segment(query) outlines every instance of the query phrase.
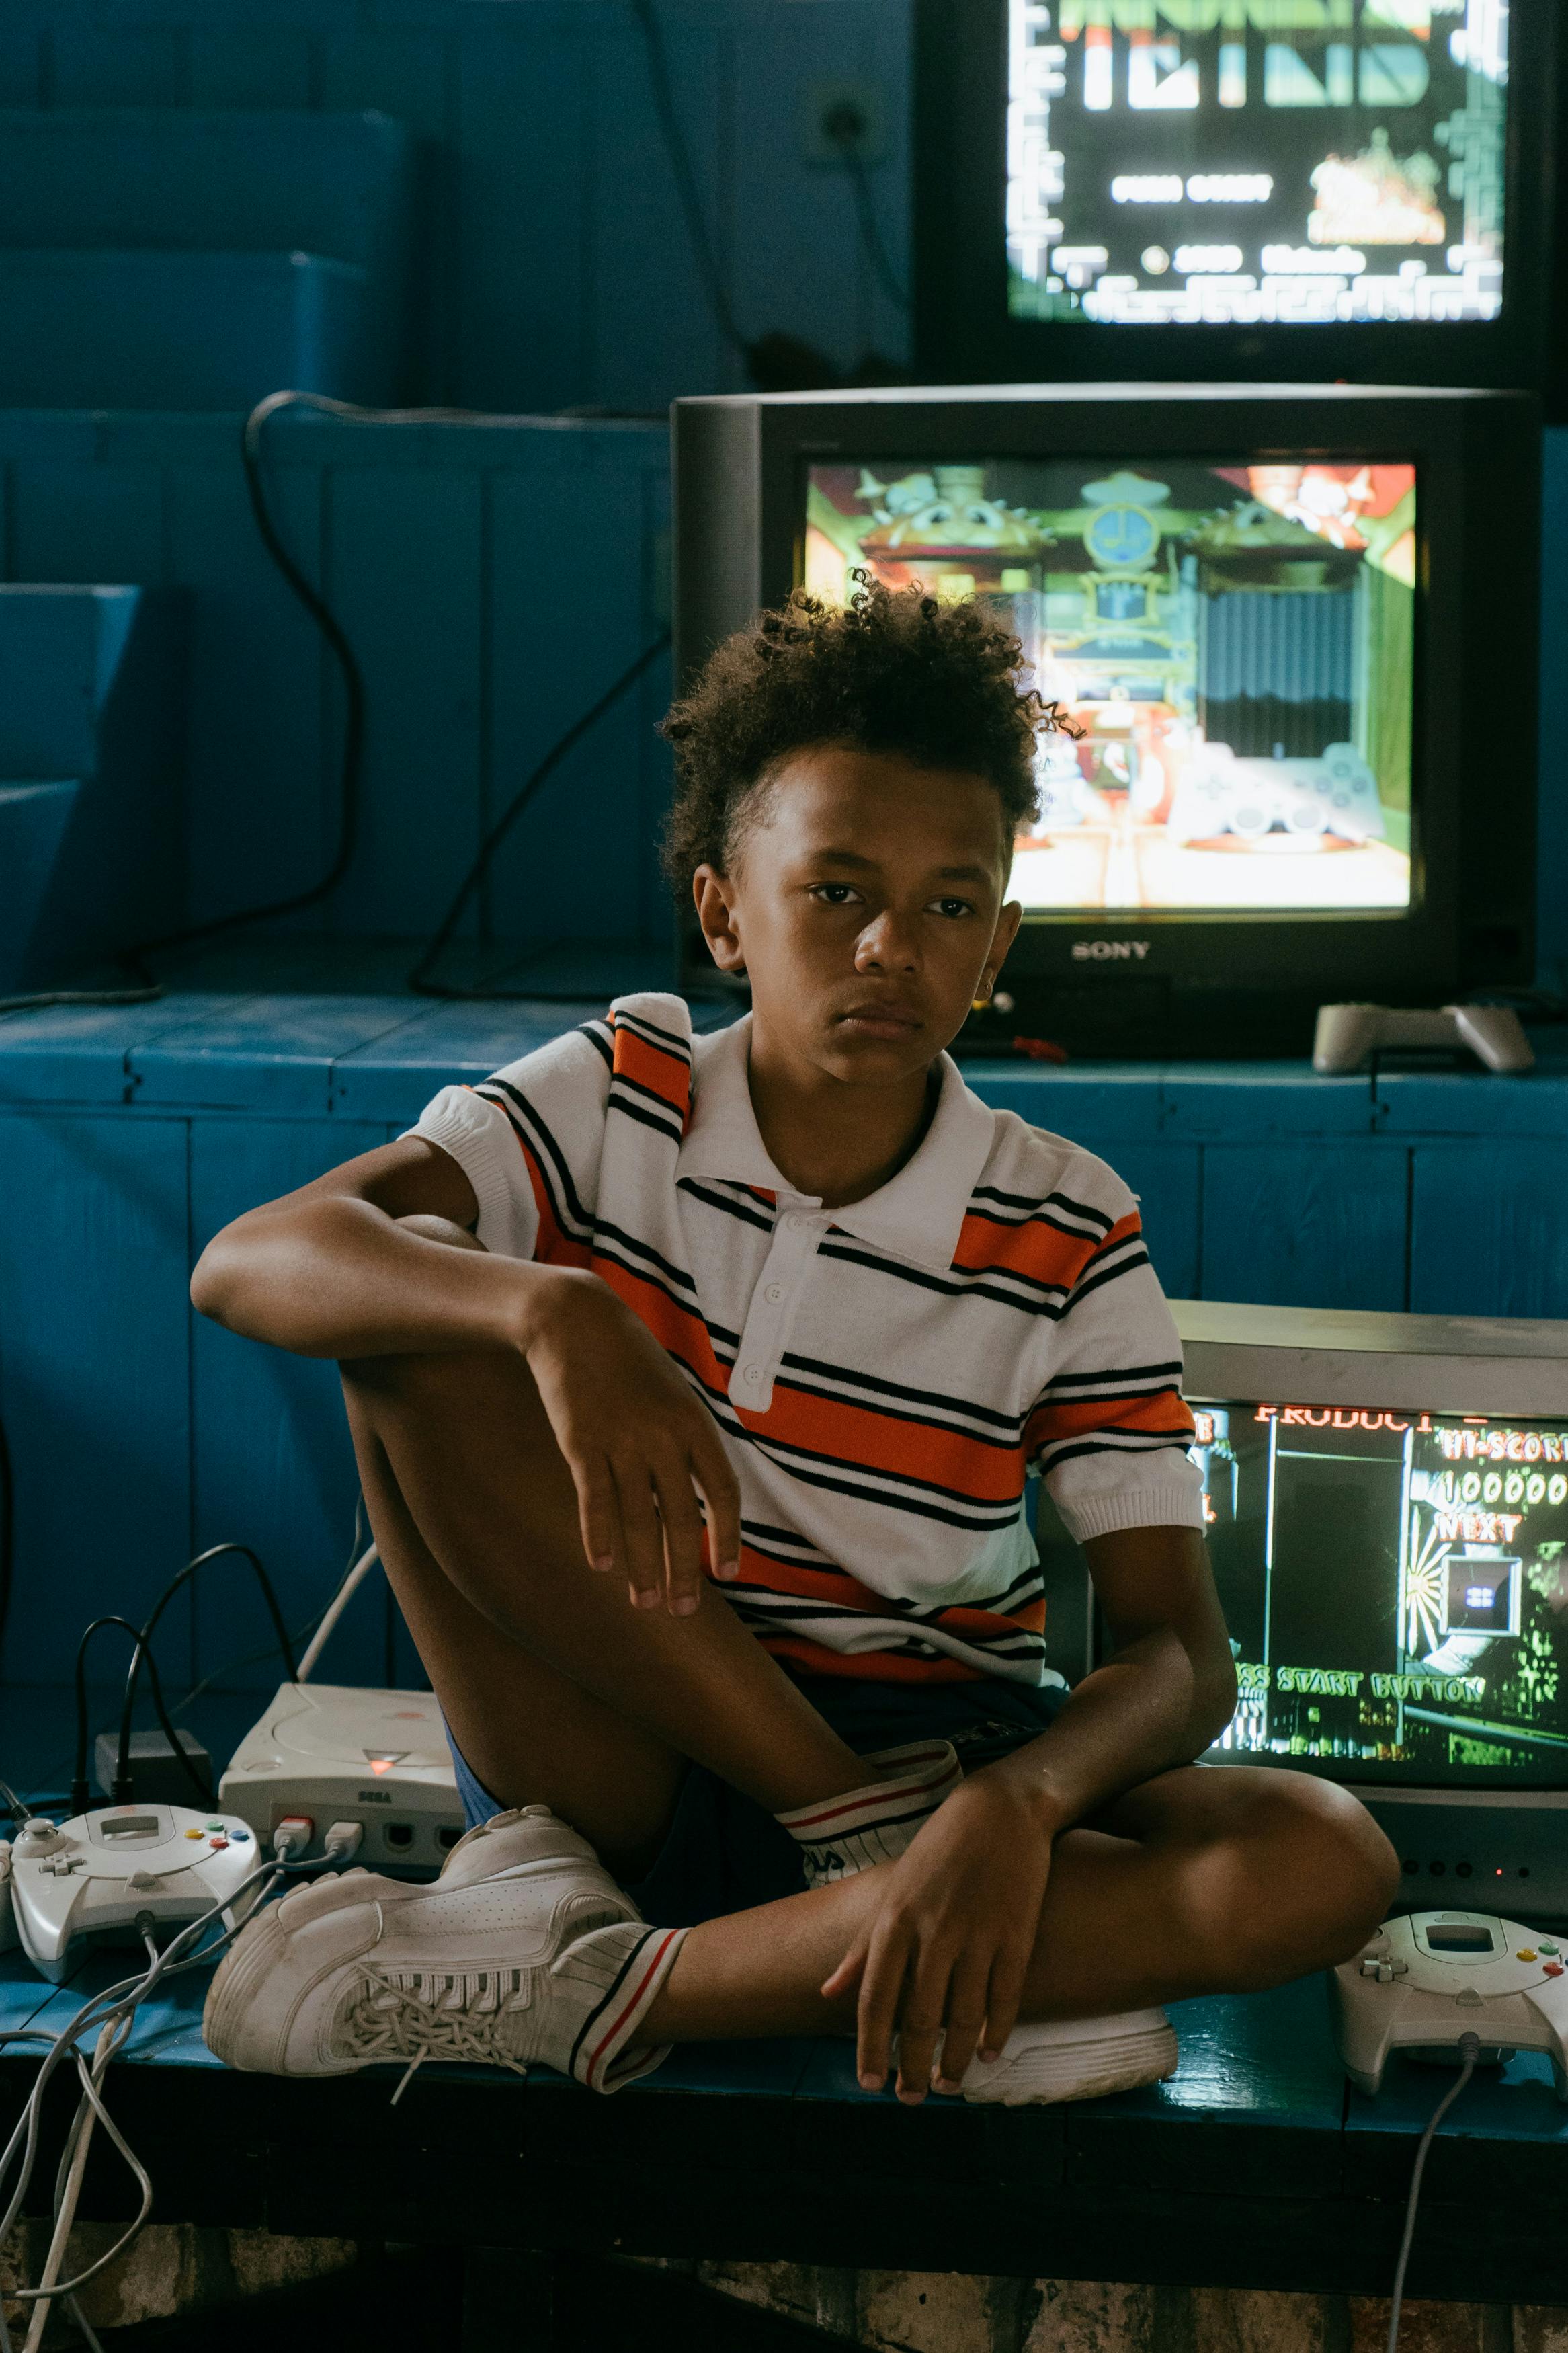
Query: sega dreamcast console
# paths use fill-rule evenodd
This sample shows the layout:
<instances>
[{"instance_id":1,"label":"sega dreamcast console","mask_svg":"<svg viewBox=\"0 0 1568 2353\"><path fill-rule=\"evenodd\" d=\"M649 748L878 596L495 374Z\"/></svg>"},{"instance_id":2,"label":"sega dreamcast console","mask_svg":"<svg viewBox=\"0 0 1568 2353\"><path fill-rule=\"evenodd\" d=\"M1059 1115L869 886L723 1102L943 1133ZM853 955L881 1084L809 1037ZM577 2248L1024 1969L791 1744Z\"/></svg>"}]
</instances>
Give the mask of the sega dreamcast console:
<instances>
[{"instance_id":1,"label":"sega dreamcast console","mask_svg":"<svg viewBox=\"0 0 1568 2353\"><path fill-rule=\"evenodd\" d=\"M466 1827L441 1712L433 1694L310 1683L283 1683L259 1721L240 1743L219 1784L220 1803L243 1819L264 1843L287 1816L304 1816L313 1825L307 1856L321 1855L325 1833L333 1824L358 1823L363 1834L358 1860L374 1870L432 1877Z\"/></svg>"},{"instance_id":2,"label":"sega dreamcast console","mask_svg":"<svg viewBox=\"0 0 1568 2353\"><path fill-rule=\"evenodd\" d=\"M1476 2034L1483 2062L1505 2059L1522 2050L1544 2052L1551 2061L1558 2099L1568 2104L1568 1931L1562 1945L1515 1922L1474 1912L1419 1912L1387 1921L1357 1956L1331 1973L1331 1996L1342 2058L1349 2079L1364 2093L1377 2094L1390 2052L1402 2049L1422 2058L1458 2059L1460 2037Z\"/></svg>"},{"instance_id":3,"label":"sega dreamcast console","mask_svg":"<svg viewBox=\"0 0 1568 2353\"><path fill-rule=\"evenodd\" d=\"M10 1886L16 1925L20 1943L37 1971L55 1982L62 1981L86 1939L141 1947L143 1926L182 1926L222 1905L226 1925L236 1926L248 1908L246 1887L263 1860L248 1825L220 1810L210 1816L174 1805L141 1803L110 1808L74 1817L60 1826L41 1817L26 1822L12 1846Z\"/></svg>"}]
</instances>

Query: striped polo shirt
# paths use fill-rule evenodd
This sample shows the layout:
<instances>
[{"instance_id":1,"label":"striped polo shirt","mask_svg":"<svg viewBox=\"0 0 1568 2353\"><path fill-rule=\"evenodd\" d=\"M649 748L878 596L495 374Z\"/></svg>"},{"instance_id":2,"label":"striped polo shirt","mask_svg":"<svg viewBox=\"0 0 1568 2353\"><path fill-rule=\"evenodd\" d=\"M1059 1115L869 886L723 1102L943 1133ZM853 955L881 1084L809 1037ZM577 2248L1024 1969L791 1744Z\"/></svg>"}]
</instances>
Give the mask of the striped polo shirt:
<instances>
[{"instance_id":1,"label":"striped polo shirt","mask_svg":"<svg viewBox=\"0 0 1568 2353\"><path fill-rule=\"evenodd\" d=\"M791 1186L765 1152L748 1092L749 1018L696 1039L682 999L639 993L472 1089L451 1086L434 1099L413 1131L447 1152L469 1176L479 1204L478 1237L490 1251L593 1271L624 1300L675 1360L720 1427L741 1488L741 1578L720 1588L767 1646L805 1672L897 1681L1060 1681L1047 1666L1044 1598L1025 1489L1037 1468L1073 1537L1204 1520L1174 1325L1144 1250L1135 1199L1106 1165L1074 1145L983 1103L944 1054L935 1110L921 1146L895 1176L862 1201L828 1210Z\"/></svg>"}]
</instances>

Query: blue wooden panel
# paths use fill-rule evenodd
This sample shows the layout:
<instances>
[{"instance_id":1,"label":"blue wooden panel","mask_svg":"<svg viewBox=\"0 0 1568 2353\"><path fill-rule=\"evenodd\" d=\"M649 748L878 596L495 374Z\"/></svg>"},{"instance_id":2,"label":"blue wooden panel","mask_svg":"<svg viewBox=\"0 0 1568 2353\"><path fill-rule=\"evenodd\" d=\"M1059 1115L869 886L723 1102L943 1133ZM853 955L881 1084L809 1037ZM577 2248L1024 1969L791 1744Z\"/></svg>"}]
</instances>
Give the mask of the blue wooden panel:
<instances>
[{"instance_id":1,"label":"blue wooden panel","mask_svg":"<svg viewBox=\"0 0 1568 2353\"><path fill-rule=\"evenodd\" d=\"M1137 1197L1151 1261L1168 1297L1189 1297L1200 1294L1203 1265L1201 1225L1202 1155L1196 1146L1162 1143L1109 1143L1102 1154Z\"/></svg>"},{"instance_id":2,"label":"blue wooden panel","mask_svg":"<svg viewBox=\"0 0 1568 2353\"><path fill-rule=\"evenodd\" d=\"M139 1103L325 1115L330 1108L332 1064L337 1057L397 1030L418 1010L418 1000L388 995L380 997L260 996L234 998L185 1021L178 1018L180 1001L171 1000L175 1017L157 1038L131 1050L127 1060Z\"/></svg>"},{"instance_id":3,"label":"blue wooden panel","mask_svg":"<svg viewBox=\"0 0 1568 2353\"><path fill-rule=\"evenodd\" d=\"M303 109L311 103L311 43L304 29L271 22L264 28L231 24L195 28L190 41L190 103L198 108L239 109L268 108Z\"/></svg>"},{"instance_id":4,"label":"blue wooden panel","mask_svg":"<svg viewBox=\"0 0 1568 2353\"><path fill-rule=\"evenodd\" d=\"M184 26L114 26L90 20L61 24L54 33L52 47L52 104L61 107L178 106L189 102L188 33Z\"/></svg>"},{"instance_id":5,"label":"blue wooden panel","mask_svg":"<svg viewBox=\"0 0 1568 2353\"><path fill-rule=\"evenodd\" d=\"M12 525L8 553L10 576L19 581L157 585L165 580L163 482L159 472L145 464L80 463L69 456L17 468L13 478Z\"/></svg>"},{"instance_id":6,"label":"blue wooden panel","mask_svg":"<svg viewBox=\"0 0 1568 2353\"><path fill-rule=\"evenodd\" d=\"M459 397L455 355L468 257L460 250L456 187L458 178L454 52L458 46L449 28L406 30L383 23L347 22L328 31L319 44L321 104L330 107L378 109L405 127L417 142L415 162L416 188L408 270L409 327L402 363L408 400L447 405ZM483 216L472 224L472 241L495 229Z\"/></svg>"},{"instance_id":7,"label":"blue wooden panel","mask_svg":"<svg viewBox=\"0 0 1568 2353\"><path fill-rule=\"evenodd\" d=\"M641 569L641 465L647 444L637 441L594 450L569 470L538 461L496 478L491 495L490 661L493 684L490 804L498 816L537 761L629 665L652 635ZM649 935L668 923L668 897L659 882L639 786L648 713L628 695L562 762L493 862L491 901L496 934L545 939L582 934L584 901L557 884L563 874L591 879L595 931L609 938ZM655 692L668 693L667 666L660 661Z\"/></svg>"},{"instance_id":8,"label":"blue wooden panel","mask_svg":"<svg viewBox=\"0 0 1568 2353\"><path fill-rule=\"evenodd\" d=\"M1378 1079L1380 1133L1416 1135L1568 1137L1568 1061L1543 1053L1532 1072L1516 1077L1480 1071L1384 1073Z\"/></svg>"},{"instance_id":9,"label":"blue wooden panel","mask_svg":"<svg viewBox=\"0 0 1568 2353\"><path fill-rule=\"evenodd\" d=\"M596 399L626 406L649 405L658 387L694 393L738 390L748 381L742 358L727 344L703 295L650 93L646 55L636 28L612 17L592 40L588 180L589 244L585 272L591 311L591 375ZM729 93L726 47L711 19L695 24L667 10L662 20L670 81L682 121L712 247L744 335L760 332L750 314L763 290L748 287L741 302L720 212L726 143L721 127Z\"/></svg>"},{"instance_id":10,"label":"blue wooden panel","mask_svg":"<svg viewBox=\"0 0 1568 2353\"><path fill-rule=\"evenodd\" d=\"M40 39L35 26L7 26L0 29L0 105L10 107L35 107L40 102Z\"/></svg>"},{"instance_id":11,"label":"blue wooden panel","mask_svg":"<svg viewBox=\"0 0 1568 2353\"><path fill-rule=\"evenodd\" d=\"M1556 2099L1549 2060L1542 2053L1520 2052L1500 2068L1481 2067L1442 2124L1433 2147L1426 2179L1432 2200L1446 2202L1454 2196L1456 2177L1449 2153L1453 2143L1468 2144L1471 2163L1477 2140L1518 2145L1510 2156L1538 2148L1543 2162L1560 2168L1568 2151L1568 2107ZM1382 2091L1374 2097L1348 2091L1345 2132L1345 2188L1352 2195L1390 2197L1407 2182L1412 2141L1423 2132L1440 2096L1452 2085L1453 2074L1396 2054L1388 2063ZM1452 2153L1462 2161L1467 2154L1462 2147Z\"/></svg>"},{"instance_id":12,"label":"blue wooden panel","mask_svg":"<svg viewBox=\"0 0 1568 2353\"><path fill-rule=\"evenodd\" d=\"M194 1514L197 1548L231 1538L252 1545L268 1567L289 1626L299 1626L321 1606L344 1567L353 1531L357 1480L334 1364L303 1358L242 1338L193 1314ZM204 1118L192 1126L191 1213L193 1256L232 1219L386 1141L386 1126L321 1119L260 1123ZM212 1572L196 1602L197 1650L203 1676L268 1643L269 1628L243 1563ZM380 1589L367 1588L333 1641L329 1668L338 1681L380 1683L382 1676ZM283 1672L271 1653L222 1676L225 1688L274 1689Z\"/></svg>"},{"instance_id":13,"label":"blue wooden panel","mask_svg":"<svg viewBox=\"0 0 1568 2353\"><path fill-rule=\"evenodd\" d=\"M989 1059L966 1060L961 1065L965 1081L988 1104L1013 1112L1029 1124L1099 1150L1125 1139L1153 1139L1163 1133L1164 1103L1159 1065L1074 1063L1061 1066Z\"/></svg>"},{"instance_id":14,"label":"blue wooden panel","mask_svg":"<svg viewBox=\"0 0 1568 2353\"><path fill-rule=\"evenodd\" d=\"M1369 1082L1365 1077L1323 1078L1303 1063L1248 1063L1228 1064L1172 1064L1165 1071L1163 1133L1173 1137L1232 1139L1307 1135L1365 1135L1373 1132L1374 1118Z\"/></svg>"},{"instance_id":15,"label":"blue wooden panel","mask_svg":"<svg viewBox=\"0 0 1568 2353\"><path fill-rule=\"evenodd\" d=\"M1205 1147L1202 1296L1216 1300L1399 1311L1405 1306L1407 1153L1393 1144L1304 1140L1293 1149L1277 1145L1210 1145Z\"/></svg>"},{"instance_id":16,"label":"blue wooden panel","mask_svg":"<svg viewBox=\"0 0 1568 2353\"><path fill-rule=\"evenodd\" d=\"M132 1049L156 1038L173 1025L167 1000L135 1006L58 1008L8 1015L0 1019L0 1103L121 1104L132 1099L135 1086L127 1064ZM205 994L184 995L176 1018L189 1019L206 1010L218 1010L218 1000Z\"/></svg>"},{"instance_id":17,"label":"blue wooden panel","mask_svg":"<svg viewBox=\"0 0 1568 2353\"><path fill-rule=\"evenodd\" d=\"M1410 1306L1415 1313L1568 1317L1568 1147L1555 1138L1534 1143L1511 1138L1500 1150L1483 1138L1472 1145L1421 1145L1414 1152Z\"/></svg>"},{"instance_id":18,"label":"blue wooden panel","mask_svg":"<svg viewBox=\"0 0 1568 2353\"><path fill-rule=\"evenodd\" d=\"M323 654L318 633L276 571L256 535L230 424L221 441L196 440L189 460L169 470L169 536L173 575L194 590L190 698L188 860L191 917L196 921L302 891L327 869L335 848L337 735L323 722ZM276 522L296 561L314 583L320 580L321 491L316 469L268 464L269 493ZM300 921L320 929L317 911Z\"/></svg>"},{"instance_id":19,"label":"blue wooden panel","mask_svg":"<svg viewBox=\"0 0 1568 2353\"><path fill-rule=\"evenodd\" d=\"M488 407L555 407L600 397L587 312L588 200L585 141L594 75L591 53L576 29L531 12L521 23L512 16L471 24L456 66L459 127L454 196L461 252L461 309L452 362L466 402ZM628 207L640 201L622 179Z\"/></svg>"},{"instance_id":20,"label":"blue wooden panel","mask_svg":"<svg viewBox=\"0 0 1568 2353\"><path fill-rule=\"evenodd\" d=\"M477 1083L496 1069L542 1046L574 1024L602 1016L605 1002L596 996L574 1005L456 1005L440 1008L338 1060L332 1073L333 1108L348 1117L382 1119L403 1125L412 1124L431 1095L448 1083Z\"/></svg>"},{"instance_id":21,"label":"blue wooden panel","mask_svg":"<svg viewBox=\"0 0 1568 2353\"><path fill-rule=\"evenodd\" d=\"M336 610L351 613L368 697L364 818L355 865L334 905L335 926L416 935L434 930L473 858L479 837L483 564L482 482L474 472L408 471L380 467L374 471L340 468L331 479L328 594Z\"/></svg>"},{"instance_id":22,"label":"blue wooden panel","mask_svg":"<svg viewBox=\"0 0 1568 2353\"><path fill-rule=\"evenodd\" d=\"M7 1648L13 1667L25 1659L29 1680L63 1682L69 1674L77 1634L91 1616L110 1609L139 1617L188 1554L188 1360L186 1280L186 1132L184 1123L89 1115L47 1117L14 1113L0 1119L0 1414L5 1420L16 1482L17 1582ZM165 1655L178 1674L183 1651L176 1626Z\"/></svg>"}]
</instances>

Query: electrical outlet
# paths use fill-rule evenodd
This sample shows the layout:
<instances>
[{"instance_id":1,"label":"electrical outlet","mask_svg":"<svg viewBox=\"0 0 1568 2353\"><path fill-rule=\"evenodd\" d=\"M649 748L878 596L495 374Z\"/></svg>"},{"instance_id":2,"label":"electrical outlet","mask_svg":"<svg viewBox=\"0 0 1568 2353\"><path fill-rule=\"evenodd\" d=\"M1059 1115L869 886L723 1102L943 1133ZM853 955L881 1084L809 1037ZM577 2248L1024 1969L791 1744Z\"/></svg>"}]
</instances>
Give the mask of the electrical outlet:
<instances>
[{"instance_id":1,"label":"electrical outlet","mask_svg":"<svg viewBox=\"0 0 1568 2353\"><path fill-rule=\"evenodd\" d=\"M801 148L806 162L825 167L873 166L886 161L888 153L887 113L882 89L873 81L824 80L810 82L803 92L800 111Z\"/></svg>"}]
</instances>

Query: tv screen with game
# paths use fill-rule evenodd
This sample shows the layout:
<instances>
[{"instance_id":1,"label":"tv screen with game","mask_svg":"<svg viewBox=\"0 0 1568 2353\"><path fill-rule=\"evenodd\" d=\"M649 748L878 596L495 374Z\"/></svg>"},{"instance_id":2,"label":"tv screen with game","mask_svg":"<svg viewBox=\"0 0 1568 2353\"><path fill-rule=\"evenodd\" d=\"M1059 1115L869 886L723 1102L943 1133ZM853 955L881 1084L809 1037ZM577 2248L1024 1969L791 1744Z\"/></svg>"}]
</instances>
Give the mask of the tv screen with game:
<instances>
[{"instance_id":1,"label":"tv screen with game","mask_svg":"<svg viewBox=\"0 0 1568 2353\"><path fill-rule=\"evenodd\" d=\"M835 459L805 468L802 585L829 602L844 602L862 577L990 603L1020 639L1037 690L1063 713L1064 727L1041 738L1037 766L1040 816L1016 841L1010 892L1029 911L1406 911L1412 903L1412 758L1418 499L1417 468L1406 459L1339 455L1333 459L1162 458Z\"/></svg>"},{"instance_id":2,"label":"tv screen with game","mask_svg":"<svg viewBox=\"0 0 1568 2353\"><path fill-rule=\"evenodd\" d=\"M918 0L915 280L920 372L926 377L1321 374L1358 381L1530 385L1568 395L1548 324L1564 269L1564 216L1555 155L1563 29L1557 0Z\"/></svg>"},{"instance_id":3,"label":"tv screen with game","mask_svg":"<svg viewBox=\"0 0 1568 2353\"><path fill-rule=\"evenodd\" d=\"M677 674L689 684L714 645L797 588L840 605L861 576L949 600L982 599L1021 646L1026 676L1062 719L1037 744L1038 813L1015 839L1008 888L1026 915L1006 963L1005 997L965 1025L964 1050L1009 1050L1016 1035L1088 1055L1207 1056L1306 1052L1321 1003L1435 1004L1531 977L1540 409L1525 393L1340 385L1116 383L912 386L681 399L674 408ZM688 918L683 967L695 983L711 965Z\"/></svg>"},{"instance_id":4,"label":"tv screen with game","mask_svg":"<svg viewBox=\"0 0 1568 2353\"><path fill-rule=\"evenodd\" d=\"M1361 0L1360 7L1195 6L1173 0L1007 0L1006 224L1009 308L1016 318L1149 325L1493 322L1501 311L1508 264L1507 142L1510 94L1510 11L1501 0Z\"/></svg>"},{"instance_id":5,"label":"tv screen with game","mask_svg":"<svg viewBox=\"0 0 1568 2353\"><path fill-rule=\"evenodd\" d=\"M1237 1713L1211 1755L1219 1761L1297 1760L1330 1766L1342 1778L1476 1786L1556 1786L1568 1778L1568 1414L1552 1421L1292 1402L1280 1399L1196 1403L1194 1455L1203 1472L1209 1554L1231 1638L1240 1690Z\"/></svg>"}]
</instances>

